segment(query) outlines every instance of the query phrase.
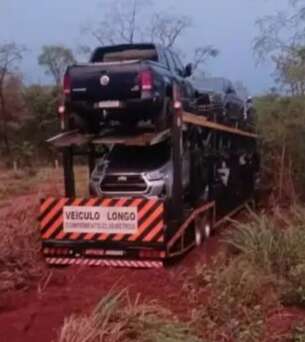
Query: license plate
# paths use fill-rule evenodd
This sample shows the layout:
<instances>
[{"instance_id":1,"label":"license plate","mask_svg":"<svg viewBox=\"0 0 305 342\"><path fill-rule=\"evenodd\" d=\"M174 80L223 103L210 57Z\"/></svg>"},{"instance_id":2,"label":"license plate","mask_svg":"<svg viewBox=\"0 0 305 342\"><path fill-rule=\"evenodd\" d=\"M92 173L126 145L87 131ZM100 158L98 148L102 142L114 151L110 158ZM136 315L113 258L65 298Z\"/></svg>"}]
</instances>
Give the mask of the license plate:
<instances>
[{"instance_id":1,"label":"license plate","mask_svg":"<svg viewBox=\"0 0 305 342\"><path fill-rule=\"evenodd\" d=\"M95 106L100 109L106 109L117 108L121 108L123 107L123 103L120 101L115 100L113 101L101 101L97 103L96 104Z\"/></svg>"},{"instance_id":2,"label":"license plate","mask_svg":"<svg viewBox=\"0 0 305 342\"><path fill-rule=\"evenodd\" d=\"M63 212L63 227L65 233L85 233L118 234L132 235L138 233L138 212L137 207L83 207L65 206Z\"/></svg>"}]
</instances>

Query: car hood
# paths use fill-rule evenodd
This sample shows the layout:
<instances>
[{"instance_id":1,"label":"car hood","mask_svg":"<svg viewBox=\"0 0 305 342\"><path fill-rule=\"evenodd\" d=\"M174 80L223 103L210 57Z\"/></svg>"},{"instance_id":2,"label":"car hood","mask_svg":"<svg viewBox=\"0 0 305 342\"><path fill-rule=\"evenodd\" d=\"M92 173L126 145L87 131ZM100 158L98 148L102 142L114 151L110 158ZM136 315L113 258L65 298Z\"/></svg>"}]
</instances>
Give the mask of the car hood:
<instances>
[{"instance_id":1,"label":"car hood","mask_svg":"<svg viewBox=\"0 0 305 342\"><path fill-rule=\"evenodd\" d=\"M146 173L156 171L161 169L165 170L166 168L170 168L171 163L170 162L170 161L166 163L157 163L153 160L149 163L133 163L125 164L110 163L106 163L103 167L103 165L98 166L97 169L97 173L117 174L131 173L135 173L137 174L142 173Z\"/></svg>"}]
</instances>

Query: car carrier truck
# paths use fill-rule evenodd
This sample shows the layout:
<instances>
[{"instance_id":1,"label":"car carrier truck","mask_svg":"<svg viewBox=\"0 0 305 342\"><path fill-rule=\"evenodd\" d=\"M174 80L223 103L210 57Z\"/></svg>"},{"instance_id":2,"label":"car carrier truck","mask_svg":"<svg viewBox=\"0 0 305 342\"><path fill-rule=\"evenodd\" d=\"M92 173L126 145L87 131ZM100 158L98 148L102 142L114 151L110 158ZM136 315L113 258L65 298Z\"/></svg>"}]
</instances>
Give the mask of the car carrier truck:
<instances>
[{"instance_id":1,"label":"car carrier truck","mask_svg":"<svg viewBox=\"0 0 305 342\"><path fill-rule=\"evenodd\" d=\"M42 242L42 249L46 262L51 265L78 265L149 268L162 267L169 260L182 255L201 243L206 238L229 217L235 214L254 198L257 177L259 170L259 156L257 150L257 134L224 125L184 110L179 86L175 85L172 91L171 111L172 123L167 129L157 132L153 129L142 127L128 131L113 129L102 130L98 135L86 134L70 128L68 120L63 117L63 132L48 141L62 151L65 186L65 198L46 198L42 200L40 211L40 231ZM90 197L79 196L75 192L74 159L78 154L87 155L90 178ZM120 151L135 151L139 149L148 153L145 159L149 162L156 157L163 159L158 165L154 165L150 170L146 164L139 167L138 172L131 172L132 166L122 160L124 171L120 169ZM185 160L188 160L189 182L185 180ZM167 157L160 157L160 146L167 145L168 151L163 151ZM105 156L100 155L101 146L109 151ZM162 168L164 176L159 176ZM149 176L150 183L145 180Z\"/></svg>"}]
</instances>

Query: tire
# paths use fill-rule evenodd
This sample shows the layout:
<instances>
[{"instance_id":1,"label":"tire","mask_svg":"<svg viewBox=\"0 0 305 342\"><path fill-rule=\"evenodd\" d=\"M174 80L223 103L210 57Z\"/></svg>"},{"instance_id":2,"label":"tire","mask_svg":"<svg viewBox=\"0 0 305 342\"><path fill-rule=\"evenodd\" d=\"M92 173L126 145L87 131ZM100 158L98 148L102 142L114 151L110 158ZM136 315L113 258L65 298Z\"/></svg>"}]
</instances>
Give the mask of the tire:
<instances>
[{"instance_id":1,"label":"tire","mask_svg":"<svg viewBox=\"0 0 305 342\"><path fill-rule=\"evenodd\" d=\"M205 215L200 217L196 217L198 218L195 220L195 242L198 247L201 245L202 245L203 241L209 239L211 235L212 231L209 218L209 215Z\"/></svg>"},{"instance_id":2,"label":"tire","mask_svg":"<svg viewBox=\"0 0 305 342\"><path fill-rule=\"evenodd\" d=\"M201 246L203 242L203 231L201 223L201 218L199 217L198 216L195 220L195 242L197 247Z\"/></svg>"}]
</instances>

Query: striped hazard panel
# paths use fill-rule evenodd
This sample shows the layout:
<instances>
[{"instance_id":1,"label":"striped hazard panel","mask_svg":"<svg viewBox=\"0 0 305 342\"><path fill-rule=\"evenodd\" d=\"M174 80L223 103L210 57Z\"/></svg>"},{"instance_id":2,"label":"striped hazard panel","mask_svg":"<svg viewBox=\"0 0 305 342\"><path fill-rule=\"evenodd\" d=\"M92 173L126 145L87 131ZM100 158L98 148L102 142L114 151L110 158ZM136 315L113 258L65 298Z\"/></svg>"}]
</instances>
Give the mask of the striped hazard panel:
<instances>
[{"instance_id":1,"label":"striped hazard panel","mask_svg":"<svg viewBox=\"0 0 305 342\"><path fill-rule=\"evenodd\" d=\"M63 241L99 241L104 242L108 241L115 242L135 242L160 243L164 242L164 203L157 199L133 198L109 199L110 198L102 199L97 198L85 199L74 199L64 198L60 199L48 198L41 202L39 221L40 221L41 236L44 241L52 240ZM64 208L72 208L79 208L83 207L87 210L101 207L106 208L132 208L136 214L137 225L136 230L131 233L122 232L107 234L107 228L100 232L94 228L94 232L80 229L74 231L66 230L64 226Z\"/></svg>"},{"instance_id":2,"label":"striped hazard panel","mask_svg":"<svg viewBox=\"0 0 305 342\"><path fill-rule=\"evenodd\" d=\"M144 269L153 268L160 268L164 266L162 261L128 260L119 260L113 259L115 260L107 259L103 260L95 259L85 259L57 258L51 257L53 258L46 258L46 262L51 265L63 265L67 266L72 265L95 266L109 267L120 268L140 268Z\"/></svg>"}]
</instances>

